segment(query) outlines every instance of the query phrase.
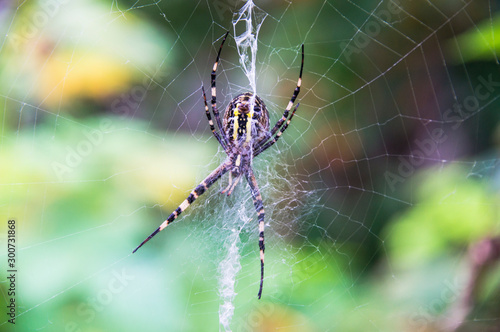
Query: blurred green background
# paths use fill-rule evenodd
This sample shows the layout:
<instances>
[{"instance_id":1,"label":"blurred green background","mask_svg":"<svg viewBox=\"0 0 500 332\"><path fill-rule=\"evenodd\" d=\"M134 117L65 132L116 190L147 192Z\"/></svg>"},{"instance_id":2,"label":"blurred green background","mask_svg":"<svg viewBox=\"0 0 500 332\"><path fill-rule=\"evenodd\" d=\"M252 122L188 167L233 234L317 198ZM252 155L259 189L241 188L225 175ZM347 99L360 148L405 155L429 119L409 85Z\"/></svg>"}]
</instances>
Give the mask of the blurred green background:
<instances>
[{"instance_id":1,"label":"blurred green background","mask_svg":"<svg viewBox=\"0 0 500 332\"><path fill-rule=\"evenodd\" d=\"M9 316L1 314L0 331L222 331L219 320L221 263L227 255L228 237L238 230L241 271L237 272L234 314L230 323L232 331L441 331L467 293L474 268L471 259L478 242L499 238L500 140L500 73L497 53L500 49L500 15L497 1L257 1L256 5L267 15L260 30L257 57L257 91L269 108L272 123L278 120L295 87L300 65L300 44L305 44L305 62L299 110L286 133L274 147L255 160L254 166L266 210L266 276L262 300L257 300L259 269L256 216L246 184L240 184L231 198L218 193L229 181L224 176L176 222L132 256L131 251L163 221L205 176L225 158L210 132L204 112L200 85L209 86L212 66L224 31L231 31L223 51L217 79L217 97L221 112L233 97L249 89L238 60L231 21L242 2L227 0L209 2L165 1L52 1L0 1L0 184L2 308L9 302L6 274L7 219L16 219L17 253L16 325L8 323ZM500 270L493 254L459 331L493 331L500 328Z\"/></svg>"}]
</instances>

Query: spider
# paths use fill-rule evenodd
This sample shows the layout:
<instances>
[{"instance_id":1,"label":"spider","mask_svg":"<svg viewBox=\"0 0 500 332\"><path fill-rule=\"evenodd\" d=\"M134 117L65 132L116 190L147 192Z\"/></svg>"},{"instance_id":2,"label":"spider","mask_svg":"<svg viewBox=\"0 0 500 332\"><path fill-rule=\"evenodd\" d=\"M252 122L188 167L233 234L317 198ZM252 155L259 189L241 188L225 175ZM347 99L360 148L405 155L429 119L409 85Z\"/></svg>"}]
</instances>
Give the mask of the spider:
<instances>
[{"instance_id":1,"label":"spider","mask_svg":"<svg viewBox=\"0 0 500 332\"><path fill-rule=\"evenodd\" d=\"M252 160L275 143L287 128L300 104L297 104L289 116L290 111L300 91L304 61L304 47L302 43L302 60L297 85L289 102L282 116L270 131L269 113L262 99L250 92L243 93L235 97L226 108L222 123L216 104L216 73L222 49L229 32L223 37L211 74L211 107L219 133L217 132L208 106L205 91L202 84L202 89L205 111L211 131L227 155L226 160L204 179L155 231L144 240L133 252L134 253L142 246L171 223L224 174L229 171L229 185L221 192L230 195L241 178L245 177L249 185L258 218L259 242L261 269L260 285L257 298L260 299L262 294L264 275L264 218L265 214L262 199L252 167Z\"/></svg>"}]
</instances>

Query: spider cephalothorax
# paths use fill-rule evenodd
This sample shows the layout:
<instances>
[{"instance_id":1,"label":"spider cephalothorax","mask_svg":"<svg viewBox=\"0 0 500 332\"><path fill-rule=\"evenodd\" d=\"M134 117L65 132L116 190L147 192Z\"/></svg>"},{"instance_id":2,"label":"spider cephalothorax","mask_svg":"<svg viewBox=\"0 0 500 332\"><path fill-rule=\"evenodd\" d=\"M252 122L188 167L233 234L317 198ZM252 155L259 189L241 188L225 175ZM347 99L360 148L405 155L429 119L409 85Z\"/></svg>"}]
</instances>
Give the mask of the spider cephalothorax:
<instances>
[{"instance_id":1,"label":"spider cephalothorax","mask_svg":"<svg viewBox=\"0 0 500 332\"><path fill-rule=\"evenodd\" d=\"M259 230L259 241L261 268L261 274L258 298L261 299L264 275L264 219L265 215L262 198L252 168L252 160L257 156L275 143L287 128L299 105L298 103L290 114L290 112L299 93L302 81L302 73L304 61L304 45L302 45L302 58L298 82L291 98L282 116L271 130L269 130L269 113L263 101L255 94L248 92L238 95L230 102L225 111L223 123L220 118L216 103L216 73L222 48L229 32L227 32L222 41L211 74L211 89L212 95L211 106L218 130L216 131L208 105L204 89L202 85L202 93L204 101L205 111L211 131L227 155L226 160L201 182L189 195L154 232L143 241L133 252L135 252L149 240L173 221L226 172L229 172L229 184L222 192L230 195L241 178L245 177L249 185L257 215Z\"/></svg>"}]
</instances>

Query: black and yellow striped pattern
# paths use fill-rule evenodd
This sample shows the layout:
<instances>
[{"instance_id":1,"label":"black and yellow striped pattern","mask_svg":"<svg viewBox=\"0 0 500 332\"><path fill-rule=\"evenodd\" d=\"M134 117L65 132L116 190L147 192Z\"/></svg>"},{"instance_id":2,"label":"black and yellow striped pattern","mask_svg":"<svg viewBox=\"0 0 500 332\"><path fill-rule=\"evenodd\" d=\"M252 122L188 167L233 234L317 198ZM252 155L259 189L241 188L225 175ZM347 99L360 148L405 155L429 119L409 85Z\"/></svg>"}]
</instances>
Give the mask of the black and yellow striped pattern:
<instances>
[{"instance_id":1,"label":"black and yellow striped pattern","mask_svg":"<svg viewBox=\"0 0 500 332\"><path fill-rule=\"evenodd\" d=\"M168 226L172 222L184 211L200 196L214 183L223 175L228 171L230 164L226 163L223 163L201 182L189 195L170 215L159 227L142 242L139 246L134 249L133 253L134 253L147 242L158 233Z\"/></svg>"},{"instance_id":2,"label":"black and yellow striped pattern","mask_svg":"<svg viewBox=\"0 0 500 332\"><path fill-rule=\"evenodd\" d=\"M302 54L300 70L296 88L295 88L291 98L282 116L270 132L266 140L261 142L254 149L254 157L264 151L275 143L287 128L297 109L299 104L296 105L292 113L288 119L288 115L295 101L299 94L302 83L302 77L304 61L304 44L301 47ZM264 142L270 139L267 143ZM276 136L272 136L276 134Z\"/></svg>"},{"instance_id":3,"label":"black and yellow striped pattern","mask_svg":"<svg viewBox=\"0 0 500 332\"><path fill-rule=\"evenodd\" d=\"M230 102L226 108L223 120L223 132L226 132L230 141L237 142L240 137L245 137L246 142L252 141L256 145L266 138L269 130L269 114L266 106L263 100L259 97L250 92L246 92L237 96ZM253 100L253 109L251 109L252 98Z\"/></svg>"},{"instance_id":4,"label":"black and yellow striped pattern","mask_svg":"<svg viewBox=\"0 0 500 332\"><path fill-rule=\"evenodd\" d=\"M254 158L255 157L268 148L276 142L282 134L287 128L300 104L297 104L294 109L287 121L276 135L269 141L261 147L255 150L254 154Z\"/></svg>"},{"instance_id":5,"label":"black and yellow striped pattern","mask_svg":"<svg viewBox=\"0 0 500 332\"><path fill-rule=\"evenodd\" d=\"M262 197L259 190L258 185L252 170L250 169L246 175L247 181L250 187L253 200L254 206L257 212L258 217L259 241L260 256L261 266L261 277L259 290L258 295L259 300L262 294L264 273L264 254L265 250L264 237L264 230L265 226L264 221L265 214Z\"/></svg>"},{"instance_id":6,"label":"black and yellow striped pattern","mask_svg":"<svg viewBox=\"0 0 500 332\"><path fill-rule=\"evenodd\" d=\"M240 179L244 175L249 185L255 209L258 217L259 244L261 267L261 274L258 298L260 299L262 295L264 275L264 260L265 246L264 242L265 216L262 197L259 190L257 182L252 169L252 159L273 145L286 130L298 108L299 104L290 112L299 94L302 83L302 76L304 61L304 45L302 45L302 58L299 76L296 87L288 104L282 116L271 130L269 130L269 113L263 101L256 95L250 92L243 93L235 97L226 108L222 122L217 108L216 97L216 74L222 49L229 32L223 37L211 74L211 107L215 122L212 119L203 85L202 92L206 114L211 131L228 156L226 160L202 181L154 232L150 235L133 251L134 253L142 246L171 223L214 183L227 172L230 171L228 186L222 192L230 195Z\"/></svg>"},{"instance_id":7,"label":"black and yellow striped pattern","mask_svg":"<svg viewBox=\"0 0 500 332\"><path fill-rule=\"evenodd\" d=\"M214 123L213 123L210 112L208 106L205 91L203 85L202 87L202 93L204 101L205 110L206 114L209 124L211 130L213 134L224 149L227 153L227 146L226 142L218 133L215 129Z\"/></svg>"},{"instance_id":8,"label":"black and yellow striped pattern","mask_svg":"<svg viewBox=\"0 0 500 332\"><path fill-rule=\"evenodd\" d=\"M211 74L211 93L212 97L211 101L211 105L217 125L220 131L221 131L222 139L228 145L228 139L226 135L222 130L222 125L217 107L216 102L216 73L218 66L222 49L225 41L230 31L227 31L222 40Z\"/></svg>"}]
</instances>

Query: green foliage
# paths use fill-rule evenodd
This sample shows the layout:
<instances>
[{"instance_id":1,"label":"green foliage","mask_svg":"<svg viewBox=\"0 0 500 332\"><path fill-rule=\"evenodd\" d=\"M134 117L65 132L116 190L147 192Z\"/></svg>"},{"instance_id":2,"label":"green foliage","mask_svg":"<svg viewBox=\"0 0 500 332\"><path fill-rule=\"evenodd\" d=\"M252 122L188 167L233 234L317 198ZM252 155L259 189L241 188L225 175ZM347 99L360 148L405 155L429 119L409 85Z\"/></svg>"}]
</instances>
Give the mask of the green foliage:
<instances>
[{"instance_id":1,"label":"green foliage","mask_svg":"<svg viewBox=\"0 0 500 332\"><path fill-rule=\"evenodd\" d=\"M500 15L497 15L491 19L486 19L482 22L450 40L448 43L448 51L450 54L452 59L457 63L462 63L474 61L497 61L500 50L500 40L498 37L500 34Z\"/></svg>"},{"instance_id":2,"label":"green foliage","mask_svg":"<svg viewBox=\"0 0 500 332\"><path fill-rule=\"evenodd\" d=\"M465 170L458 166L451 166L443 169L437 169L433 168L417 176L413 183L418 183L414 204L405 212L396 217L388 230L390 254L398 266L413 267L438 257L446 253L453 253L455 249L462 250L470 244L492 233L497 232L498 198L496 194L490 190L487 182L481 181L469 176Z\"/></svg>"}]
</instances>

